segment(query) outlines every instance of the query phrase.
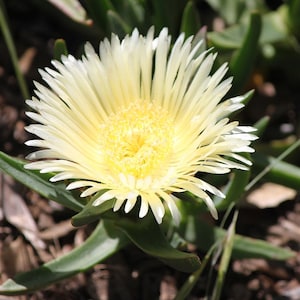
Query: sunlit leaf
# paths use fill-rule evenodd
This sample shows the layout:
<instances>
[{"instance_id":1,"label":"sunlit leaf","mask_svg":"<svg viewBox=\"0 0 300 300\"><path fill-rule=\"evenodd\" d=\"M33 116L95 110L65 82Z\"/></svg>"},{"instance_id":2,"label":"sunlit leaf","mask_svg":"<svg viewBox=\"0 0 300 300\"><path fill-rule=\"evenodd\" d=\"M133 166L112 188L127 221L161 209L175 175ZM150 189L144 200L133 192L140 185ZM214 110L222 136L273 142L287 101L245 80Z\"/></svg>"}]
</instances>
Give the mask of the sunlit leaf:
<instances>
[{"instance_id":1,"label":"sunlit leaf","mask_svg":"<svg viewBox=\"0 0 300 300\"><path fill-rule=\"evenodd\" d=\"M2 152L0 152L0 170L9 175L26 186L37 192L46 198L50 199L59 203L64 206L76 211L80 211L84 206L81 202L74 198L71 192L67 191L64 184L55 184L48 181L54 174L42 174L36 171L24 169L25 162L19 159L13 158Z\"/></svg>"}]
</instances>

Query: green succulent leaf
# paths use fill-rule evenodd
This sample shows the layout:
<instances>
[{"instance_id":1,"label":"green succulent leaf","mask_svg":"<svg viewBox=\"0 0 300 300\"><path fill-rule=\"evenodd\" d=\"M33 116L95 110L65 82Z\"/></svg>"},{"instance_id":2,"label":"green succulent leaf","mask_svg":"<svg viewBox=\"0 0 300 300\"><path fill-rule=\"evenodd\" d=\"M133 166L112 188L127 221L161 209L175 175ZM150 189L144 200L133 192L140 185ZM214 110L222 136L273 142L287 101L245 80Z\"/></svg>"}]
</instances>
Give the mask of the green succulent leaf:
<instances>
[{"instance_id":1,"label":"green succulent leaf","mask_svg":"<svg viewBox=\"0 0 300 300\"><path fill-rule=\"evenodd\" d=\"M122 16L122 19L126 21L126 23L131 25L133 27L138 27L144 23L145 21L145 11L144 6L139 3L141 1L135 0L118 0L114 2L115 11L119 13L120 16Z\"/></svg>"},{"instance_id":2,"label":"green succulent leaf","mask_svg":"<svg viewBox=\"0 0 300 300\"><path fill-rule=\"evenodd\" d=\"M195 4L194 1L188 1L184 9L182 18L181 23L181 27L180 31L185 33L187 37L193 35L195 35L198 31L201 25L200 24L200 17L199 15Z\"/></svg>"},{"instance_id":3,"label":"green succulent leaf","mask_svg":"<svg viewBox=\"0 0 300 300\"><path fill-rule=\"evenodd\" d=\"M294 189L299 190L300 184L300 168L296 166L286 162L282 161L270 156L257 152L252 154L253 162L253 173L258 174L264 171L267 167L267 172L264 174L263 179L264 181L268 181L286 186Z\"/></svg>"},{"instance_id":4,"label":"green succulent leaf","mask_svg":"<svg viewBox=\"0 0 300 300\"><path fill-rule=\"evenodd\" d=\"M85 1L87 8L88 12L91 17L95 22L104 32L108 30L107 21L107 12L110 10L114 10L113 4L112 4L110 0L101 0L103 1L95 0L87 0Z\"/></svg>"},{"instance_id":5,"label":"green succulent leaf","mask_svg":"<svg viewBox=\"0 0 300 300\"><path fill-rule=\"evenodd\" d=\"M72 217L72 225L76 227L82 226L88 224L97 220L106 212L114 207L115 201L114 199L105 202L98 206L93 206L93 203L95 199L99 197L99 194L96 194L84 207L79 213Z\"/></svg>"},{"instance_id":6,"label":"green succulent leaf","mask_svg":"<svg viewBox=\"0 0 300 300\"><path fill-rule=\"evenodd\" d=\"M230 93L234 94L242 89L249 77L253 68L258 48L258 44L261 31L261 15L257 13L251 13L250 18L249 25L247 31L240 48L235 52L233 56L229 65L230 74L233 75L233 85Z\"/></svg>"},{"instance_id":7,"label":"green succulent leaf","mask_svg":"<svg viewBox=\"0 0 300 300\"><path fill-rule=\"evenodd\" d=\"M242 195L244 194L246 185L248 184L250 177L250 169L246 171L244 170L235 170L233 173L231 178L224 191L222 192L225 194L225 198L214 197L214 199L215 205L218 211L227 209L232 203L236 203L240 200ZM249 159L251 155L247 155L247 159Z\"/></svg>"},{"instance_id":8,"label":"green succulent leaf","mask_svg":"<svg viewBox=\"0 0 300 300\"><path fill-rule=\"evenodd\" d=\"M294 252L288 249L280 248L262 240L250 238L235 234L233 240L232 257L237 259L246 258L259 258L281 260L285 260L296 255ZM217 242L224 239L227 233L227 231L216 226L210 225L196 216L191 215L186 218L184 223L181 224L179 231L183 237L185 239L189 242L195 244L201 251L206 251Z\"/></svg>"},{"instance_id":9,"label":"green succulent leaf","mask_svg":"<svg viewBox=\"0 0 300 300\"><path fill-rule=\"evenodd\" d=\"M61 61L61 57L63 56L67 56L68 55L68 51L67 46L65 42L66 41L62 39L58 39L55 41L54 48L54 53L53 58L56 60Z\"/></svg>"},{"instance_id":10,"label":"green succulent leaf","mask_svg":"<svg viewBox=\"0 0 300 300\"><path fill-rule=\"evenodd\" d=\"M134 221L124 219L118 222L117 224L119 227L136 246L146 253L157 258L166 264L180 271L185 272L193 272L197 270L201 266L198 256L193 254L180 251L172 247L161 230L160 226L151 217L147 217L139 221L138 226Z\"/></svg>"},{"instance_id":11,"label":"green succulent leaf","mask_svg":"<svg viewBox=\"0 0 300 300\"><path fill-rule=\"evenodd\" d=\"M281 5L283 6L276 11L267 13L263 15L262 20L262 28L261 34L259 40L259 45L270 44L287 40L289 37L289 31L282 12L285 8L285 5ZM209 46L213 46L220 50L235 50L240 48L246 34L248 26L244 21L240 23L227 28L223 31L219 32L208 32L208 42Z\"/></svg>"},{"instance_id":12,"label":"green succulent leaf","mask_svg":"<svg viewBox=\"0 0 300 300\"><path fill-rule=\"evenodd\" d=\"M256 129L255 135L259 137L261 137L265 131L268 125L269 125L270 118L269 116L265 116L263 117L254 124L254 126Z\"/></svg>"},{"instance_id":13,"label":"green succulent leaf","mask_svg":"<svg viewBox=\"0 0 300 300\"><path fill-rule=\"evenodd\" d=\"M132 27L128 24L126 22L116 11L110 10L107 13L107 18L110 31L115 33L119 36L121 37L124 36L132 31Z\"/></svg>"},{"instance_id":14,"label":"green succulent leaf","mask_svg":"<svg viewBox=\"0 0 300 300\"><path fill-rule=\"evenodd\" d=\"M9 175L26 186L37 192L41 195L71 209L75 211L80 211L84 206L81 202L74 197L71 192L67 191L64 184L55 184L50 182L49 180L54 174L42 174L37 171L30 170L24 169L25 162L19 159L14 158L0 151L0 170Z\"/></svg>"},{"instance_id":15,"label":"green succulent leaf","mask_svg":"<svg viewBox=\"0 0 300 300\"><path fill-rule=\"evenodd\" d=\"M19 274L14 279L9 279L0 286L0 295L17 295L26 293L40 289L61 280L72 276L80 272L84 272L115 253L119 250L127 245L129 241L121 231L115 229L113 224L108 221L101 221L98 225L89 238L80 246L63 256L51 261L36 269L28 272Z\"/></svg>"},{"instance_id":16,"label":"green succulent leaf","mask_svg":"<svg viewBox=\"0 0 300 300\"><path fill-rule=\"evenodd\" d=\"M288 8L288 22L294 34L298 37L300 37L300 17L299 19L300 13L300 1L298 0L291 0L287 2Z\"/></svg>"}]
</instances>

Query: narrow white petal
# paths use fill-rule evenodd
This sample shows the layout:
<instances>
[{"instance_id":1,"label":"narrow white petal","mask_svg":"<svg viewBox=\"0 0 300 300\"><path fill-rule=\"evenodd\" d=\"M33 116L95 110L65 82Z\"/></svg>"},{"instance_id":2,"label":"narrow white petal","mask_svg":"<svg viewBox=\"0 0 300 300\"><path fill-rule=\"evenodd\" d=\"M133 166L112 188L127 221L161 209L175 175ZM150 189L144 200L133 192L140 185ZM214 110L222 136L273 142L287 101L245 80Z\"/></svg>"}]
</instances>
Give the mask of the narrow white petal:
<instances>
[{"instance_id":1,"label":"narrow white petal","mask_svg":"<svg viewBox=\"0 0 300 300\"><path fill-rule=\"evenodd\" d=\"M133 192L130 192L127 196L127 200L125 206L124 211L127 213L132 210L132 209L135 205L137 201L137 195L138 197L137 193Z\"/></svg>"}]
</instances>

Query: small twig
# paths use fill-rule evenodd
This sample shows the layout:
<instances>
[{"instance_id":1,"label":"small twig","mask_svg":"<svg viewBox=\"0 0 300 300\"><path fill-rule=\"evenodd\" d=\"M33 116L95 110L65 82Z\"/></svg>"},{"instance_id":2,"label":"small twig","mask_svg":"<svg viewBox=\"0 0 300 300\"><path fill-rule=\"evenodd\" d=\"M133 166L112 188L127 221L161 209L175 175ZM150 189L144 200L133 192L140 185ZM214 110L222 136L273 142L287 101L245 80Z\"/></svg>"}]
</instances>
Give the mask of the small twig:
<instances>
[{"instance_id":1,"label":"small twig","mask_svg":"<svg viewBox=\"0 0 300 300\"><path fill-rule=\"evenodd\" d=\"M2 31L3 36L9 52L13 65L18 83L21 90L22 95L24 99L28 99L29 97L29 92L23 75L20 69L20 68L17 55L15 46L12 37L5 14L5 9L4 5L3 0L0 0L0 27Z\"/></svg>"},{"instance_id":2,"label":"small twig","mask_svg":"<svg viewBox=\"0 0 300 300\"><path fill-rule=\"evenodd\" d=\"M300 138L298 141L290 146L282 153L271 163L266 167L250 182L248 184L245 188L245 191L249 191L259 180L263 178L263 176L267 174L278 162L282 160L297 148L300 146Z\"/></svg>"}]
</instances>

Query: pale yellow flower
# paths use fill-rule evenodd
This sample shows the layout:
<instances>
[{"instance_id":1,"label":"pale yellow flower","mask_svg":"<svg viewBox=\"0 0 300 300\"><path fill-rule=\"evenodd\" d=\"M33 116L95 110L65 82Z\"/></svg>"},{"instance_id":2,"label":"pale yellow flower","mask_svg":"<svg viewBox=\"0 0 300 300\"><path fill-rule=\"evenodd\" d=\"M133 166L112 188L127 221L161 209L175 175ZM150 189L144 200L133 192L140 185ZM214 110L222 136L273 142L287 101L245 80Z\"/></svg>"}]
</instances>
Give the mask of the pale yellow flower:
<instances>
[{"instance_id":1,"label":"pale yellow flower","mask_svg":"<svg viewBox=\"0 0 300 300\"><path fill-rule=\"evenodd\" d=\"M215 56L206 51L199 54L202 41L192 46L192 37L185 39L181 34L171 48L171 38L164 28L155 39L153 27L144 38L136 29L121 41L114 35L100 44L99 56L88 43L85 47L85 55L80 61L70 55L52 63L56 70L48 68L40 72L48 87L36 83L36 96L26 102L36 112L27 112L28 116L38 123L27 127L28 131L40 138L28 141L27 145L44 148L31 154L28 158L36 161L25 165L29 169L39 169L42 173L55 172L56 174L50 181L73 180L66 189L85 188L81 196L86 197L101 192L94 202L95 206L112 199L116 199L113 210L117 211L125 203L124 210L127 214L139 202L139 217L144 217L151 208L157 222L161 223L165 213L165 203L177 223L181 217L175 202L180 201L172 194L188 191L205 201L213 216L217 218L217 211L208 193L223 196L221 191L195 176L198 172L215 173L227 173L232 168L247 169L244 165L251 163L236 153L243 152L253 152L249 145L255 137L250 133L254 128L238 126L238 122L230 122L227 115L243 106L240 102L242 98L238 97L220 102L231 86L231 79L222 80L227 70L226 64L222 65L214 74L210 75Z\"/></svg>"}]
</instances>

